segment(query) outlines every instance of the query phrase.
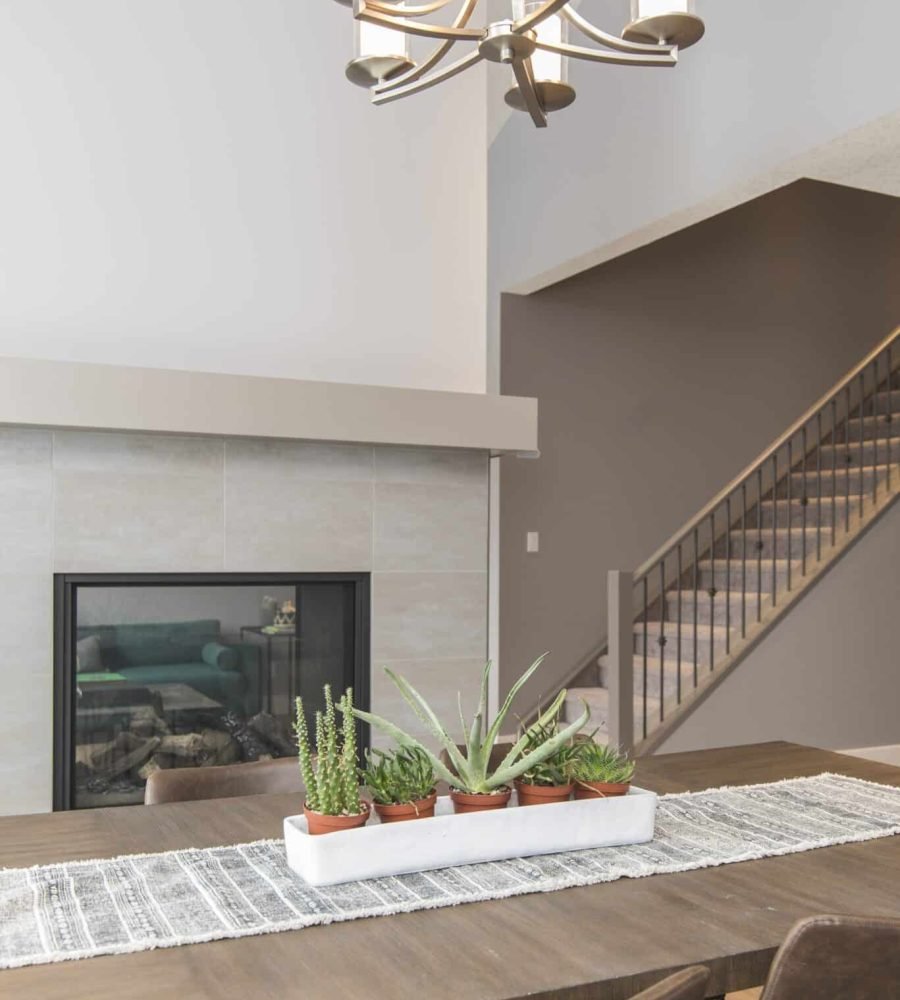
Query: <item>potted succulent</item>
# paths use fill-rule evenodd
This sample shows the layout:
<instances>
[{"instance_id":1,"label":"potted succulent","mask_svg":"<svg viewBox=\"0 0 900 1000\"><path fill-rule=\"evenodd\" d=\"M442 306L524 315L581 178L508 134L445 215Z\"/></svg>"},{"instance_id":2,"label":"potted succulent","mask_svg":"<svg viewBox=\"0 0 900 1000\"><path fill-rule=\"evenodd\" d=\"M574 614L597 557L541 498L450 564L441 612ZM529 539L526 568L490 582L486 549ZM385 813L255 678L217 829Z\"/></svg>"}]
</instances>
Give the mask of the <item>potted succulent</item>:
<instances>
[{"instance_id":1,"label":"potted succulent","mask_svg":"<svg viewBox=\"0 0 900 1000\"><path fill-rule=\"evenodd\" d=\"M428 755L418 747L400 747L395 752L376 750L366 753L366 766L360 773L372 796L374 808L383 823L433 817L437 797L435 789L435 773Z\"/></svg>"},{"instance_id":2,"label":"potted succulent","mask_svg":"<svg viewBox=\"0 0 900 1000\"><path fill-rule=\"evenodd\" d=\"M490 727L486 722L491 663L487 664L483 674L479 706L471 724L467 725L460 706L460 720L463 731L463 745L458 746L423 697L402 677L385 668L386 672L417 716L428 728L446 753L453 770L445 765L428 747L390 722L369 712L353 709L354 716L381 730L401 747L417 748L427 754L435 774L450 785L455 811L459 813L506 807L511 796L511 784L528 770L541 763L570 741L589 719L590 713L587 704L579 719L541 743L540 732L557 716L567 692L562 691L547 710L522 735L495 768L491 766L490 758L502 726L517 693L538 668L545 657L542 656L531 665L512 687ZM530 746L527 760L522 756Z\"/></svg>"},{"instance_id":3,"label":"potted succulent","mask_svg":"<svg viewBox=\"0 0 900 1000\"><path fill-rule=\"evenodd\" d=\"M543 804L569 800L573 790L572 774L581 744L571 741L564 744L543 761L533 764L515 782L518 805L523 806ZM527 760L532 751L544 744L558 733L559 719L558 715L531 735L522 760Z\"/></svg>"},{"instance_id":4,"label":"potted succulent","mask_svg":"<svg viewBox=\"0 0 900 1000\"><path fill-rule=\"evenodd\" d=\"M369 804L360 799L357 765L357 744L352 702L352 691L348 689L337 706L342 713L342 723L339 730L330 685L324 685L325 710L315 712L317 756L314 760L311 750L308 729L302 699L296 698L295 734L297 739L299 763L306 790L305 814L310 834L315 835L358 827L365 824L369 816Z\"/></svg>"},{"instance_id":5,"label":"potted succulent","mask_svg":"<svg viewBox=\"0 0 900 1000\"><path fill-rule=\"evenodd\" d=\"M627 795L635 768L634 762L629 760L626 754L617 748L595 743L592 737L577 741L576 747L577 752L572 772L575 783L575 799Z\"/></svg>"}]
</instances>

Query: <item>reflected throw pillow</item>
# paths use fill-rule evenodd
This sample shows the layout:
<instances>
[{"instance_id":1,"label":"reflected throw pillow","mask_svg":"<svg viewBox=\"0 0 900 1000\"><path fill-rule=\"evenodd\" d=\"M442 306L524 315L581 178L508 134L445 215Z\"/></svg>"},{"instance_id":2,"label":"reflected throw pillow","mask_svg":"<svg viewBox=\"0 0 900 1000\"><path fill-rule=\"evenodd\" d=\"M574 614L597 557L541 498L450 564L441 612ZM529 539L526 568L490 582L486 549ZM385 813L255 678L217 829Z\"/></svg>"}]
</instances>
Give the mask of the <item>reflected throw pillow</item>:
<instances>
[{"instance_id":1,"label":"reflected throw pillow","mask_svg":"<svg viewBox=\"0 0 900 1000\"><path fill-rule=\"evenodd\" d=\"M76 644L76 673L96 673L105 671L102 658L101 644L98 636L89 636L80 640Z\"/></svg>"},{"instance_id":2,"label":"reflected throw pillow","mask_svg":"<svg viewBox=\"0 0 900 1000\"><path fill-rule=\"evenodd\" d=\"M234 648L215 642L209 642L203 646L201 654L203 661L210 665L215 666L223 670L237 670L240 664L240 658L238 653Z\"/></svg>"}]
</instances>

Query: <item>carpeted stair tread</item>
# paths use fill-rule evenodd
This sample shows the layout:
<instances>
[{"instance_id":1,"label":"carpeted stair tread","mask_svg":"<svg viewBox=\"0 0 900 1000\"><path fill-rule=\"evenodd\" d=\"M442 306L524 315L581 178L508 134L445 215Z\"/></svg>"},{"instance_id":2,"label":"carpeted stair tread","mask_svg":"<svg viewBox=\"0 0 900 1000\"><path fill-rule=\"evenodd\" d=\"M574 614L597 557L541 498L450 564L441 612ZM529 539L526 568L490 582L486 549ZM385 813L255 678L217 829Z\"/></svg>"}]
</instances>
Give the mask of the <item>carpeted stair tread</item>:
<instances>
[{"instance_id":1,"label":"carpeted stair tread","mask_svg":"<svg viewBox=\"0 0 900 1000\"><path fill-rule=\"evenodd\" d=\"M873 415L864 416L862 423L864 439L870 439L877 435L884 437L886 433L894 434L894 427L900 432L900 412L888 414L881 412L877 417ZM854 419L848 428L839 423L835 429L835 441L839 443L848 441L859 441L859 419ZM830 424L823 424L823 434L830 434Z\"/></svg>"},{"instance_id":2,"label":"carpeted stair tread","mask_svg":"<svg viewBox=\"0 0 900 1000\"><path fill-rule=\"evenodd\" d=\"M792 527L802 527L805 507L807 527L815 527L818 522L829 529L835 514L839 521L846 518L847 497L843 496L822 496L820 505L814 490L814 495L808 498L808 503L804 505L801 498L793 498L789 501L785 498L778 499L777 503L771 500L764 500L760 507L763 534L767 531L771 532L773 518L777 521L778 527L786 527L789 520ZM857 512L859 504L859 497L850 496L849 502L851 516ZM746 530L755 534L757 530L755 526Z\"/></svg>"},{"instance_id":3,"label":"carpeted stair tread","mask_svg":"<svg viewBox=\"0 0 900 1000\"><path fill-rule=\"evenodd\" d=\"M861 454L864 465L878 465L886 463L889 453L892 461L897 461L900 454L900 436L888 438L882 437L860 440L851 436L850 440L821 446L818 450L818 460L815 450L808 456L807 468L815 469L819 460L823 472L831 470L833 461L837 468L846 463L848 455L852 460L852 465L859 467ZM900 431L900 421L894 426Z\"/></svg>"},{"instance_id":4,"label":"carpeted stair tread","mask_svg":"<svg viewBox=\"0 0 900 1000\"><path fill-rule=\"evenodd\" d=\"M722 590L726 589L726 582L730 579L732 588L741 584L744 567L741 559L733 559L716 558L715 562L708 559L698 561L698 576L702 586L707 587L711 584ZM784 558L770 558L762 560L761 566L756 560L746 560L747 579L755 582L758 576L771 583L773 571L777 579L787 578L788 560ZM792 571L800 566L800 560L791 560Z\"/></svg>"},{"instance_id":5,"label":"carpeted stair tread","mask_svg":"<svg viewBox=\"0 0 900 1000\"><path fill-rule=\"evenodd\" d=\"M732 628L740 628L742 595L739 591L721 591L712 599L705 590L699 589L696 596L697 616L698 625L708 624L711 616L716 624L723 625L728 621ZM670 621L674 622L677 631L679 592L681 596L681 621L693 623L694 616L695 596L694 590L667 591L667 603ZM748 583L747 592L743 595L744 607L744 622L748 626L756 621L757 612L764 614L771 605L771 597L768 591L764 590L759 595L755 585L751 588Z\"/></svg>"},{"instance_id":6,"label":"carpeted stair tread","mask_svg":"<svg viewBox=\"0 0 900 1000\"><path fill-rule=\"evenodd\" d=\"M860 481L862 481L863 496L870 495L874 481L882 482L886 479L889 466L887 463L877 465L844 465L835 469L822 469L820 474L816 469L802 469L791 472L791 487L792 497L804 493L809 497L818 497L819 482L821 482L822 497L831 496L835 491L846 496L848 488L851 497L860 495ZM787 498L787 483L785 480L779 491L779 498Z\"/></svg>"},{"instance_id":7,"label":"carpeted stair tread","mask_svg":"<svg viewBox=\"0 0 900 1000\"><path fill-rule=\"evenodd\" d=\"M668 619L664 622L652 619L647 622L646 628L648 637L652 640L663 635L668 639L675 640L678 633L678 622ZM721 625L713 625L711 630L709 624L704 624L701 628L701 634L708 638L711 633L718 639L724 642L727 635L728 629ZM681 626L681 634L682 638L693 635L693 623L682 621ZM638 622L632 627L636 637L644 637L644 622Z\"/></svg>"},{"instance_id":8,"label":"carpeted stair tread","mask_svg":"<svg viewBox=\"0 0 900 1000\"><path fill-rule=\"evenodd\" d=\"M895 388L889 391L885 389L876 393L868 400L863 408L865 413L870 414L879 414L888 412L895 413L900 411L900 389ZM850 421L852 426L853 417L851 416Z\"/></svg>"},{"instance_id":9,"label":"carpeted stair tread","mask_svg":"<svg viewBox=\"0 0 900 1000\"><path fill-rule=\"evenodd\" d=\"M822 546L830 544L830 521L828 530L810 526L807 520L806 530L800 525L777 527L768 526L760 531L756 529L748 529L746 533L737 530L730 533L731 557L742 562L745 550L747 562L770 559L774 548L776 556L793 560L801 558L805 541L807 555L817 551L817 543ZM720 555L724 555L724 541L719 543Z\"/></svg>"},{"instance_id":10,"label":"carpeted stair tread","mask_svg":"<svg viewBox=\"0 0 900 1000\"><path fill-rule=\"evenodd\" d=\"M591 718L586 728L588 732L598 729L600 734L606 734L609 709L609 690L602 687L580 687L568 689L565 705L565 717L567 721L574 721L582 712L581 700L586 701L591 710ZM643 695L635 693L633 702L635 724L642 718L643 708ZM660 699L652 697L648 694L647 700L648 710L648 718L658 718Z\"/></svg>"}]
</instances>

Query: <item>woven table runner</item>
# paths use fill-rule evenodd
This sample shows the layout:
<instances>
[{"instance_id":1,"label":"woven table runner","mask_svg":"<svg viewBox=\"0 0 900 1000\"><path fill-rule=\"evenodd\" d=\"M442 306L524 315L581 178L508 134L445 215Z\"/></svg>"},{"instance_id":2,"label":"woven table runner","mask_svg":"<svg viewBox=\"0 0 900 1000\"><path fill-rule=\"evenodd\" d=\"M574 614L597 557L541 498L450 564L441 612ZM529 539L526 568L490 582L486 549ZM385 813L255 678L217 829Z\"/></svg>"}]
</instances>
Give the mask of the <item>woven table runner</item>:
<instances>
[{"instance_id":1,"label":"woven table runner","mask_svg":"<svg viewBox=\"0 0 900 1000\"><path fill-rule=\"evenodd\" d=\"M28 869L0 869L0 969L269 933L361 918L393 914L726 864L900 834L900 789L837 775L823 774L815 777L660 797L654 840L648 844L605 848L445 869L318 888L311 887L287 866L282 840L39 866Z\"/></svg>"}]
</instances>

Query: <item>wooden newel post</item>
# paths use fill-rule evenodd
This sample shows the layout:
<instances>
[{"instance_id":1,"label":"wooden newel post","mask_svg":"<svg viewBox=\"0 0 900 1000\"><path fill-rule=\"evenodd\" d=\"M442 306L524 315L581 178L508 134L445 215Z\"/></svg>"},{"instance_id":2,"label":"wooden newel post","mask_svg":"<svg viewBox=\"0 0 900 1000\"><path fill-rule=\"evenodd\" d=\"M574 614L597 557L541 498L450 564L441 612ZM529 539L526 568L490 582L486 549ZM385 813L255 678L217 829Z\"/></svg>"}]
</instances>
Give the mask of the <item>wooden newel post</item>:
<instances>
[{"instance_id":1,"label":"wooden newel post","mask_svg":"<svg viewBox=\"0 0 900 1000\"><path fill-rule=\"evenodd\" d=\"M608 572L608 656L610 668L609 683L609 713L608 728L610 744L630 753L634 746L634 680L633 676L634 648L633 576L631 572L613 570Z\"/></svg>"}]
</instances>

